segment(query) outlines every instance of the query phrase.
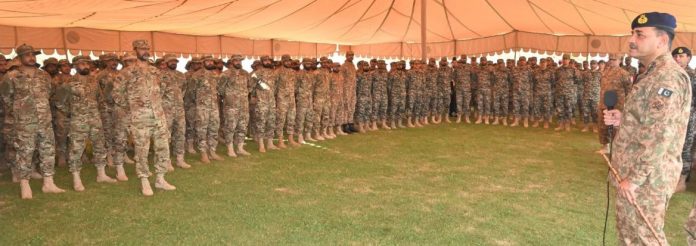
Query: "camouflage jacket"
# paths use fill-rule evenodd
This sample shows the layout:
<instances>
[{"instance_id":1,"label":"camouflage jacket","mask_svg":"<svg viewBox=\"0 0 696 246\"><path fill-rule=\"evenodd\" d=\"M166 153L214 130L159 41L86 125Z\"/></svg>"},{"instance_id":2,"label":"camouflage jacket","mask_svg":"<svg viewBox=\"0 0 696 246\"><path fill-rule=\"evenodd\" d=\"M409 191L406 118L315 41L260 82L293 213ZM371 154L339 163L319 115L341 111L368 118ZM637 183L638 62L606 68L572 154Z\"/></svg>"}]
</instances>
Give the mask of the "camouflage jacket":
<instances>
[{"instance_id":1,"label":"camouflage jacket","mask_svg":"<svg viewBox=\"0 0 696 246\"><path fill-rule=\"evenodd\" d=\"M160 86L161 71L145 62L137 61L134 65L124 68L121 72L124 79L121 91L116 94L115 100L117 105L122 100L127 106L130 117L130 122L135 125L146 124L158 124L165 125L166 121L164 111L162 107L162 100ZM122 99L116 99L122 96Z\"/></svg>"},{"instance_id":2,"label":"camouflage jacket","mask_svg":"<svg viewBox=\"0 0 696 246\"><path fill-rule=\"evenodd\" d=\"M7 72L0 83L0 97L6 109L6 113L5 124L14 124L16 130L23 125L31 124L50 127L52 122L52 115L51 115L49 98L51 90L51 80L49 75L45 72L36 68L21 68Z\"/></svg>"},{"instance_id":3,"label":"camouflage jacket","mask_svg":"<svg viewBox=\"0 0 696 246\"><path fill-rule=\"evenodd\" d=\"M248 89L249 79L250 81L249 73L242 69L236 69L232 68L225 71L221 74L219 82L219 91L223 98L223 107L226 109L231 108L248 109L249 105L248 96L249 94Z\"/></svg>"},{"instance_id":4,"label":"camouflage jacket","mask_svg":"<svg viewBox=\"0 0 696 246\"><path fill-rule=\"evenodd\" d=\"M167 69L162 72L162 76L160 81L160 85L163 98L162 104L165 111L176 110L183 110L184 106L183 101L184 94L186 93L185 87L186 79L184 74L178 71L174 70Z\"/></svg>"},{"instance_id":5,"label":"camouflage jacket","mask_svg":"<svg viewBox=\"0 0 696 246\"><path fill-rule=\"evenodd\" d=\"M616 91L618 98L617 103L615 107L617 109L623 109L625 98L631 90L632 84L629 73L619 67L611 67L607 66L602 72L602 76L600 80L599 109L607 109L604 105L604 93L611 90Z\"/></svg>"}]
</instances>

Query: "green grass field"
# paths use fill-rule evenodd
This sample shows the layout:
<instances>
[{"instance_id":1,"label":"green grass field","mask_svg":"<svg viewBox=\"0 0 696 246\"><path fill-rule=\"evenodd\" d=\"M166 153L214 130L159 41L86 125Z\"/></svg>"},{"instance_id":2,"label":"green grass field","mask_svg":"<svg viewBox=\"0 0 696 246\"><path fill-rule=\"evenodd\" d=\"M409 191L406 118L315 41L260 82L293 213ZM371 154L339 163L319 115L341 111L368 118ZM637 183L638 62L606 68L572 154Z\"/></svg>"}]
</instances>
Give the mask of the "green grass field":
<instances>
[{"instance_id":1,"label":"green grass field","mask_svg":"<svg viewBox=\"0 0 696 246\"><path fill-rule=\"evenodd\" d=\"M221 244L250 245L322 245L345 244L425 245L440 244L467 245L601 245L606 193L606 168L602 158L593 152L599 148L595 135L578 132L557 133L550 130L450 124L416 129L371 132L367 134L352 135L299 148L259 154L252 143L248 147L253 156L202 165L191 155L188 160L194 167L188 170L177 170L166 177L179 189L173 192L156 191L154 198L141 197L132 165L126 166L132 181L116 184L97 184L94 180L94 169L91 165L82 173L87 191L80 193L72 191L59 195L47 195L40 192L40 181L31 181L36 194L31 202L19 200L18 185L10 183L9 175L0 176L0 245L36 244L63 245L88 244L149 245L217 245ZM687 193L676 194L671 201L666 228L671 245L685 245L685 233L682 228L695 197L693 185ZM60 169L55 182L63 188L71 188L71 181L67 169ZM613 215L609 215L608 245L616 244ZM614 212L613 201L609 212Z\"/></svg>"}]
</instances>

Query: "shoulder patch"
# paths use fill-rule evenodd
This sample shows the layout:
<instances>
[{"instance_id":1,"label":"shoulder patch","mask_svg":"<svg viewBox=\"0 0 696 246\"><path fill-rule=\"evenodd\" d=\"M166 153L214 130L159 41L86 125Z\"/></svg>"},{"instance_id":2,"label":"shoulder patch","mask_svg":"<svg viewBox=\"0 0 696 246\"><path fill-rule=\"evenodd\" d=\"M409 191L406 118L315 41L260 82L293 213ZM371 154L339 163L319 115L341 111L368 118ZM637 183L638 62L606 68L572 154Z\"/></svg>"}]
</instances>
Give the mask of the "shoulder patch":
<instances>
[{"instance_id":1,"label":"shoulder patch","mask_svg":"<svg viewBox=\"0 0 696 246\"><path fill-rule=\"evenodd\" d=\"M673 92L671 90L664 88L660 88L658 91L658 95L666 97L671 97L671 96Z\"/></svg>"}]
</instances>

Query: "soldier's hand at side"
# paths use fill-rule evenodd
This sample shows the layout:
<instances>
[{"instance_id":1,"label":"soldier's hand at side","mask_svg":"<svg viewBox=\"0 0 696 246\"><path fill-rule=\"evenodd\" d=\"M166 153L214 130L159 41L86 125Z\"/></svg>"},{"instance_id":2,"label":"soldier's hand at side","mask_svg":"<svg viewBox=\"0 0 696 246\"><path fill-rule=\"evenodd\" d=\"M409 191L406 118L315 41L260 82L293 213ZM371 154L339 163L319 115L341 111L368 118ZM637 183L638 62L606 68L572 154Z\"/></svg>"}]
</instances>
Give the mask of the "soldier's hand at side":
<instances>
[{"instance_id":1,"label":"soldier's hand at side","mask_svg":"<svg viewBox=\"0 0 696 246\"><path fill-rule=\"evenodd\" d=\"M618 189L618 193L623 197L633 204L635 204L635 190L637 189L637 185L632 184L629 180L625 179L619 183Z\"/></svg>"},{"instance_id":2,"label":"soldier's hand at side","mask_svg":"<svg viewBox=\"0 0 696 246\"><path fill-rule=\"evenodd\" d=\"M616 126L616 127L620 126L621 122L621 117L622 113L618 110L614 109L615 110L603 110L603 116L605 125L610 126Z\"/></svg>"}]
</instances>

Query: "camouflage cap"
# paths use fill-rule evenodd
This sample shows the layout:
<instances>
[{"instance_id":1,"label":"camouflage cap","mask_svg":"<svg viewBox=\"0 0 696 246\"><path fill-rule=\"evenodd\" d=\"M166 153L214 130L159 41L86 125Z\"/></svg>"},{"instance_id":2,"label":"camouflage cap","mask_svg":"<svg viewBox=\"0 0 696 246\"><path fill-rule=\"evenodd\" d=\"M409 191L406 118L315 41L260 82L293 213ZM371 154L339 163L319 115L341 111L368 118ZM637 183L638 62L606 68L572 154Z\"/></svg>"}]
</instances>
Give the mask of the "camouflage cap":
<instances>
[{"instance_id":1,"label":"camouflage cap","mask_svg":"<svg viewBox=\"0 0 696 246\"><path fill-rule=\"evenodd\" d=\"M229 63L229 60L243 60L243 57L241 55L237 54L233 54L228 61Z\"/></svg>"},{"instance_id":2,"label":"camouflage cap","mask_svg":"<svg viewBox=\"0 0 696 246\"><path fill-rule=\"evenodd\" d=\"M303 64L305 62L313 62L314 60L310 58L305 57L305 58L302 59Z\"/></svg>"},{"instance_id":3,"label":"camouflage cap","mask_svg":"<svg viewBox=\"0 0 696 246\"><path fill-rule=\"evenodd\" d=\"M192 63L201 63L202 61L200 57L194 57L189 61Z\"/></svg>"},{"instance_id":4,"label":"camouflage cap","mask_svg":"<svg viewBox=\"0 0 696 246\"><path fill-rule=\"evenodd\" d=\"M378 64L386 64L386 61L384 60L378 60L378 62L377 60Z\"/></svg>"},{"instance_id":5,"label":"camouflage cap","mask_svg":"<svg viewBox=\"0 0 696 246\"><path fill-rule=\"evenodd\" d=\"M291 59L290 55L286 54L285 54L281 56L281 59L282 61L291 60Z\"/></svg>"},{"instance_id":6,"label":"camouflage cap","mask_svg":"<svg viewBox=\"0 0 696 246\"><path fill-rule=\"evenodd\" d=\"M92 61L90 57L89 56L79 55L81 56L77 56L73 57L72 62L75 66L77 63L84 62L90 62Z\"/></svg>"},{"instance_id":7,"label":"camouflage cap","mask_svg":"<svg viewBox=\"0 0 696 246\"><path fill-rule=\"evenodd\" d=\"M597 61L596 60L592 60L591 62L590 60L590 64L597 64Z\"/></svg>"},{"instance_id":8,"label":"camouflage cap","mask_svg":"<svg viewBox=\"0 0 696 246\"><path fill-rule=\"evenodd\" d=\"M33 50L35 49L31 46L26 44L23 44L19 46L15 49L17 56L21 56L32 53L30 54L37 55L42 53L39 51Z\"/></svg>"},{"instance_id":9,"label":"camouflage cap","mask_svg":"<svg viewBox=\"0 0 696 246\"><path fill-rule=\"evenodd\" d=\"M163 61L167 63L171 61L176 61L177 63L179 62L178 57L177 55L173 54L167 54L162 58L163 60Z\"/></svg>"},{"instance_id":10,"label":"camouflage cap","mask_svg":"<svg viewBox=\"0 0 696 246\"><path fill-rule=\"evenodd\" d=\"M447 57L441 57L440 61L443 62L441 61L446 61L444 62L448 61Z\"/></svg>"},{"instance_id":11,"label":"camouflage cap","mask_svg":"<svg viewBox=\"0 0 696 246\"><path fill-rule=\"evenodd\" d=\"M322 62L323 62L327 60L328 60L328 58L324 56L323 56L318 59Z\"/></svg>"},{"instance_id":12,"label":"camouflage cap","mask_svg":"<svg viewBox=\"0 0 696 246\"><path fill-rule=\"evenodd\" d=\"M71 65L69 61L66 59L62 59L58 61L58 65L61 66L65 65L69 66Z\"/></svg>"},{"instance_id":13,"label":"camouflage cap","mask_svg":"<svg viewBox=\"0 0 696 246\"><path fill-rule=\"evenodd\" d=\"M141 40L134 40L132 43L133 48L141 48L150 49L149 41L140 39Z\"/></svg>"},{"instance_id":14,"label":"camouflage cap","mask_svg":"<svg viewBox=\"0 0 696 246\"><path fill-rule=\"evenodd\" d=\"M211 55L207 55L205 56L204 56L200 59L203 61L205 61L210 60L215 61L215 58Z\"/></svg>"},{"instance_id":15,"label":"camouflage cap","mask_svg":"<svg viewBox=\"0 0 696 246\"><path fill-rule=\"evenodd\" d=\"M497 63L501 64L505 61L503 59L497 59Z\"/></svg>"},{"instance_id":16,"label":"camouflage cap","mask_svg":"<svg viewBox=\"0 0 696 246\"><path fill-rule=\"evenodd\" d=\"M562 59L571 59L570 54L563 54Z\"/></svg>"},{"instance_id":17,"label":"camouflage cap","mask_svg":"<svg viewBox=\"0 0 696 246\"><path fill-rule=\"evenodd\" d=\"M56 65L58 65L58 60L55 58L51 57L43 61L43 67L47 67L46 66L51 64Z\"/></svg>"},{"instance_id":18,"label":"camouflage cap","mask_svg":"<svg viewBox=\"0 0 696 246\"><path fill-rule=\"evenodd\" d=\"M267 55L262 55L264 56L261 56L259 60L262 61L266 60L270 60L272 61L271 57Z\"/></svg>"},{"instance_id":19,"label":"camouflage cap","mask_svg":"<svg viewBox=\"0 0 696 246\"><path fill-rule=\"evenodd\" d=\"M527 58L524 56L520 56L519 59L519 61L527 61Z\"/></svg>"},{"instance_id":20,"label":"camouflage cap","mask_svg":"<svg viewBox=\"0 0 696 246\"><path fill-rule=\"evenodd\" d=\"M618 54L617 54L611 53L613 54L609 54L608 59L610 60L614 59L615 60L620 58L621 56Z\"/></svg>"},{"instance_id":21,"label":"camouflage cap","mask_svg":"<svg viewBox=\"0 0 696 246\"><path fill-rule=\"evenodd\" d=\"M527 60L532 61L537 61L537 57L531 57Z\"/></svg>"},{"instance_id":22,"label":"camouflage cap","mask_svg":"<svg viewBox=\"0 0 696 246\"><path fill-rule=\"evenodd\" d=\"M117 55L113 53L108 53L106 54L100 55L99 60L104 61L114 60L118 60L119 59Z\"/></svg>"}]
</instances>

